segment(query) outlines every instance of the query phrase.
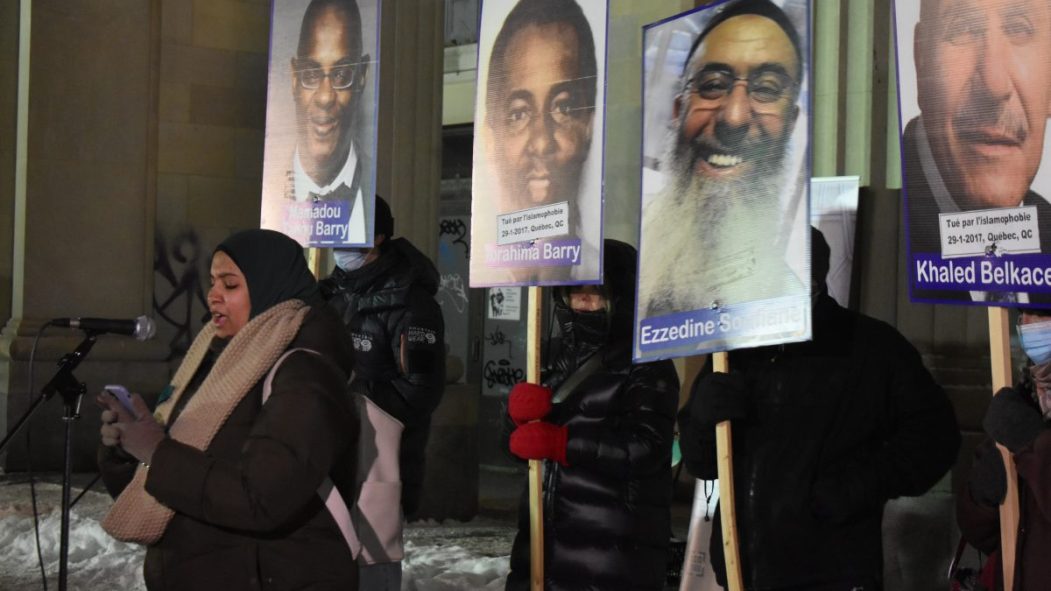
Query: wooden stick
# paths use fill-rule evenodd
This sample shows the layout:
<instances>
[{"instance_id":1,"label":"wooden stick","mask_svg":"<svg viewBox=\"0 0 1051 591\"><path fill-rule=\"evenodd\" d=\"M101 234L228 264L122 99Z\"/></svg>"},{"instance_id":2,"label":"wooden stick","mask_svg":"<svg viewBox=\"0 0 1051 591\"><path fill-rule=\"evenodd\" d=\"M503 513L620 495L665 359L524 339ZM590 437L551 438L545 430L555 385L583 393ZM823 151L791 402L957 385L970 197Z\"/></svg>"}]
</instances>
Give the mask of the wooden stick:
<instances>
[{"instance_id":1,"label":"wooden stick","mask_svg":"<svg viewBox=\"0 0 1051 591\"><path fill-rule=\"evenodd\" d=\"M741 569L736 521L732 456L732 431L730 421L722 421L716 425L716 440L720 497L719 501L727 581L730 591L744 591ZM728 354L723 352L713 354L713 368L715 372L725 373L729 372Z\"/></svg>"},{"instance_id":2,"label":"wooden stick","mask_svg":"<svg viewBox=\"0 0 1051 591\"><path fill-rule=\"evenodd\" d=\"M321 279L320 275L321 271L320 267L321 249L319 248L311 247L307 249L307 260L309 269L316 279Z\"/></svg>"},{"instance_id":3,"label":"wooden stick","mask_svg":"<svg viewBox=\"0 0 1051 591\"><path fill-rule=\"evenodd\" d=\"M1012 455L1006 448L998 444L997 446L1003 458L1006 474L1007 489L1004 501L1000 508L1000 525L1001 559L1003 571L1004 591L1012 591L1015 568L1017 535L1020 517L1017 475ZM1012 385L1008 308L990 307L988 311L992 382L994 396L1002 388Z\"/></svg>"},{"instance_id":4,"label":"wooden stick","mask_svg":"<svg viewBox=\"0 0 1051 591\"><path fill-rule=\"evenodd\" d=\"M543 466L540 460L530 460L528 477L530 516L531 588L536 591L544 591L544 548L542 490L543 474ZM542 291L540 287L529 287L529 300L527 316L527 382L539 384L541 377L540 354L541 350L541 327Z\"/></svg>"}]
</instances>

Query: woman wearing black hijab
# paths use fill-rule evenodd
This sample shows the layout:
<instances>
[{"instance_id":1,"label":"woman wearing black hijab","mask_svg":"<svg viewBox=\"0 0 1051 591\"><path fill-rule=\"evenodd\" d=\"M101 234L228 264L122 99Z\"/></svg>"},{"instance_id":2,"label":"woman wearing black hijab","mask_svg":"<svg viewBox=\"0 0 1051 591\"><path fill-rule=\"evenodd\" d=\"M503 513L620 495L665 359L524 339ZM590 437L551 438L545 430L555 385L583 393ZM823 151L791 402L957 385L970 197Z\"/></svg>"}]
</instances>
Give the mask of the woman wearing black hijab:
<instances>
[{"instance_id":1,"label":"woman wearing black hijab","mask_svg":"<svg viewBox=\"0 0 1051 591\"><path fill-rule=\"evenodd\" d=\"M106 486L117 499L102 526L114 537L147 545L144 573L148 590L170 590L357 589L356 542L345 508L353 504L358 421L354 404L345 387L352 361L338 320L319 300L317 288L298 244L282 234L266 230L250 230L231 235L213 253L208 304L213 320L201 330L152 414L139 396L133 394L133 412L126 411L112 396L100 395L97 402L104 407L100 464Z\"/></svg>"}]
</instances>

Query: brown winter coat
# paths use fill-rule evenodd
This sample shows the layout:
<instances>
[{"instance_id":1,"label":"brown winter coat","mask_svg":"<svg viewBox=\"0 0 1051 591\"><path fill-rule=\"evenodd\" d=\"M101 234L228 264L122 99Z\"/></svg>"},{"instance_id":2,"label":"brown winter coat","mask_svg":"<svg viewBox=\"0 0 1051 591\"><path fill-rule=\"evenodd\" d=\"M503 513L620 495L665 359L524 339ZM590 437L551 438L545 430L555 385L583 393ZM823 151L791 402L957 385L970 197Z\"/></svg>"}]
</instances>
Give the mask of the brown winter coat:
<instances>
[{"instance_id":1,"label":"brown winter coat","mask_svg":"<svg viewBox=\"0 0 1051 591\"><path fill-rule=\"evenodd\" d=\"M1051 553L1051 426L1046 425L1032 444L1014 455L1017 470L1020 508L1020 524L1016 550L1015 591L1039 591L1047 589L1051 581L1051 562L1048 558ZM981 551L988 554L1000 549L999 509L976 503L965 488L957 494L957 518L963 537L972 545ZM1002 570L997 569L997 589L1003 589Z\"/></svg>"},{"instance_id":2,"label":"brown winter coat","mask_svg":"<svg viewBox=\"0 0 1051 591\"><path fill-rule=\"evenodd\" d=\"M148 546L144 570L148 590L173 590L357 590L357 568L344 538L316 492L326 475L352 500L358 418L345 386L351 357L336 316L326 308L312 309L289 348L307 348L322 354L292 353L274 375L271 398L262 406L262 379L244 396L203 453L171 439L164 440L153 454L145 491L176 512L159 542ZM110 494L118 494L130 479L136 464L122 460L111 448L100 449L100 465ZM182 407L210 369L215 356L204 361L178 405ZM178 406L170 424L178 422Z\"/></svg>"}]
</instances>

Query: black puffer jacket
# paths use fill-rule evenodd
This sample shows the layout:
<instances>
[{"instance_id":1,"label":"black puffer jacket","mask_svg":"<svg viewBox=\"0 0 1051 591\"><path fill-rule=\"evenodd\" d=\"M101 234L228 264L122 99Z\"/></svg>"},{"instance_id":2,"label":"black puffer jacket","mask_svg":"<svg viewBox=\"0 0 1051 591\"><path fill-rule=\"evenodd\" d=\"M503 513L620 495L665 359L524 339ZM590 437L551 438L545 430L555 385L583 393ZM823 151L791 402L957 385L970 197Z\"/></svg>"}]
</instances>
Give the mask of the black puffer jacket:
<instances>
[{"instance_id":1,"label":"black puffer jacket","mask_svg":"<svg viewBox=\"0 0 1051 591\"><path fill-rule=\"evenodd\" d=\"M400 466L403 489L402 506L406 515L411 516L418 506L423 475L424 453L429 431L431 414L439 403L444 389L445 367L444 324L440 307L434 298L439 284L439 275L432 262L403 237L383 244L379 258L357 270L347 272L337 267L330 277L320 282L322 294L339 314L353 340L355 352L354 377L350 387L355 393L366 396L405 425L400 450Z\"/></svg>"},{"instance_id":2,"label":"black puffer jacket","mask_svg":"<svg viewBox=\"0 0 1051 591\"><path fill-rule=\"evenodd\" d=\"M830 297L821 293L813 310L814 339L810 342L735 351L728 356L731 371L742 373L747 383L749 416L733 424L733 449L737 524L744 584L746 589L801 588L825 582L878 581L882 578L881 518L885 501L899 496L923 494L947 472L955 460L960 438L952 408L943 390L935 383L914 347L889 325L842 308ZM693 424L689 411L699 393L700 376L679 419L682 449L686 468L700 479L717 478L715 425ZM719 582L726 585L720 520L716 516L711 545L712 560Z\"/></svg>"},{"instance_id":3,"label":"black puffer jacket","mask_svg":"<svg viewBox=\"0 0 1051 591\"><path fill-rule=\"evenodd\" d=\"M631 365L631 325L634 308L635 250L622 242L605 241L605 288L612 314L606 317L605 330L597 330L594 323L570 310L558 289L554 308L562 330L562 340L545 371L544 383L558 392L558 386L596 354L602 364L563 401L555 405L546 421L568 427L567 466L545 461L544 497L545 589L554 590L662 589L666 573L667 549L670 533L671 451L679 382L671 361ZM512 552L507 589L529 588L529 545L528 504L526 496L521 506L519 530Z\"/></svg>"}]
</instances>

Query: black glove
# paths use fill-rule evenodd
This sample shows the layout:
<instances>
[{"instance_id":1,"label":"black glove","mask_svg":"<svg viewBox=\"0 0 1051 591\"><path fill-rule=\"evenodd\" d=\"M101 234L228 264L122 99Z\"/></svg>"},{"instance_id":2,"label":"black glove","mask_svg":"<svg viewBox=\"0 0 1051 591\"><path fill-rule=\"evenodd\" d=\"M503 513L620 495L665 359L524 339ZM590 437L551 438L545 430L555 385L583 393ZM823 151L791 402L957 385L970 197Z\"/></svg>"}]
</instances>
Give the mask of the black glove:
<instances>
[{"instance_id":1,"label":"black glove","mask_svg":"<svg viewBox=\"0 0 1051 591\"><path fill-rule=\"evenodd\" d=\"M729 373L713 373L705 375L694 383L692 395L691 419L699 424L713 425L723 421L744 419L748 416L749 390L744 376L738 372Z\"/></svg>"},{"instance_id":2,"label":"black glove","mask_svg":"<svg viewBox=\"0 0 1051 591\"><path fill-rule=\"evenodd\" d=\"M991 402L983 421L984 430L997 442L1005 446L1013 453L1018 452L1033 442L1044 426L1044 420L1038 409L1027 400L1022 393L1013 388L1005 387L1000 390Z\"/></svg>"},{"instance_id":3,"label":"black glove","mask_svg":"<svg viewBox=\"0 0 1051 591\"><path fill-rule=\"evenodd\" d=\"M1005 468L999 451L991 439L986 439L976 447L968 481L968 487L972 500L977 503L989 507L998 507L1004 500L1007 488Z\"/></svg>"}]
</instances>

